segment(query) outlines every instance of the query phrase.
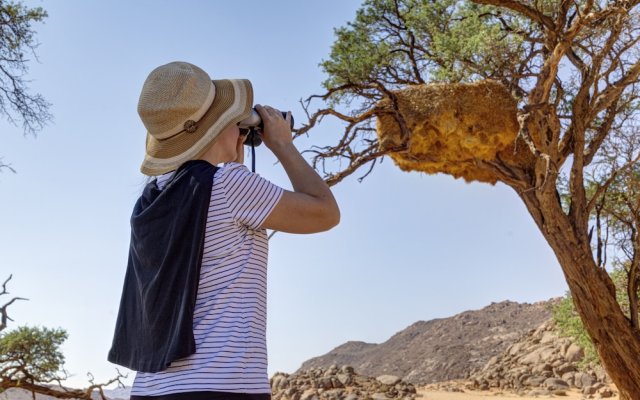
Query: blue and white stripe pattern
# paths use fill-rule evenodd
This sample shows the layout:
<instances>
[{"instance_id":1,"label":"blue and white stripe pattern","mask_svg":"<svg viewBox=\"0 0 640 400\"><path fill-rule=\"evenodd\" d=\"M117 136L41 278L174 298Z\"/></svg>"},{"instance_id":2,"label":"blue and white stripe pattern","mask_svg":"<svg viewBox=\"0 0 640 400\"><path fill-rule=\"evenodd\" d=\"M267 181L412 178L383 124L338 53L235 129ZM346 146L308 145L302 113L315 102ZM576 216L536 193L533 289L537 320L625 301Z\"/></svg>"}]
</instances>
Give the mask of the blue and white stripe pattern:
<instances>
[{"instance_id":1,"label":"blue and white stripe pattern","mask_svg":"<svg viewBox=\"0 0 640 400\"><path fill-rule=\"evenodd\" d=\"M240 393L270 393L267 368L266 329L266 299L268 244L265 230L259 228L282 196L283 189L247 169L243 164L227 163L215 173L207 220L203 260L194 315L194 332L196 343L196 353L186 358L175 361L166 370L156 373L137 373L130 394L151 396L193 391L218 391ZM174 172L158 176L158 187L163 188Z\"/></svg>"}]
</instances>

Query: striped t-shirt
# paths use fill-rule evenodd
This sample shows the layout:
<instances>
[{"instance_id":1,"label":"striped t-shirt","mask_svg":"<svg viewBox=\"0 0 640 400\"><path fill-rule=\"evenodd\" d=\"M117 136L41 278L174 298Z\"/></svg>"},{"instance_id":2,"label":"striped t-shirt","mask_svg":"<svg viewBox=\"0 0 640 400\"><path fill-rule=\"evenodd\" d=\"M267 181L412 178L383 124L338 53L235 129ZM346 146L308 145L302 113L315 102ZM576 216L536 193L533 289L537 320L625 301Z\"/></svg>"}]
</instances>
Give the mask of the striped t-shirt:
<instances>
[{"instance_id":1,"label":"striped t-shirt","mask_svg":"<svg viewBox=\"0 0 640 400\"><path fill-rule=\"evenodd\" d=\"M151 396L193 391L216 391L242 393L270 393L267 368L266 331L266 296L268 243L265 229L259 228L281 198L283 189L247 169L243 164L227 163L215 173L207 218L203 257L193 321L196 350L191 356L172 362L167 369L156 373L137 372L130 394ZM162 189L172 176L173 172L157 177L157 185Z\"/></svg>"}]
</instances>

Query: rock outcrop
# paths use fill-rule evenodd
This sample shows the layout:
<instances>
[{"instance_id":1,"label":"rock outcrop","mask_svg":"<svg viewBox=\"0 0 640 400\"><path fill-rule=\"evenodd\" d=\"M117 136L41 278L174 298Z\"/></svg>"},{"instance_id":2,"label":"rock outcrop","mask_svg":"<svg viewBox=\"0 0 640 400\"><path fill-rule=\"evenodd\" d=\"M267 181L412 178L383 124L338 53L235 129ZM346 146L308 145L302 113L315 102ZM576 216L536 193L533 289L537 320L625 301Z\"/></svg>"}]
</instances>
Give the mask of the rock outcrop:
<instances>
[{"instance_id":1,"label":"rock outcrop","mask_svg":"<svg viewBox=\"0 0 640 400\"><path fill-rule=\"evenodd\" d=\"M360 399L383 400L402 399L413 400L416 395L416 389L412 384L402 381L399 377L391 375L384 375L374 378L358 375L351 366L338 367L333 365L325 369L317 368L297 372L291 375L282 373L277 373L271 378L272 400L356 400Z\"/></svg>"},{"instance_id":2,"label":"rock outcrop","mask_svg":"<svg viewBox=\"0 0 640 400\"><path fill-rule=\"evenodd\" d=\"M492 357L501 355L504 350L528 332L552 317L549 308L550 302L540 302L533 304L504 301L499 303L494 303L480 310L467 311L452 317L427 321L420 321L397 333L384 343L374 344L359 342L348 342L334 349L325 355L311 359L303 363L299 371L304 371L314 368L327 368L332 365L352 365L357 373L368 376L395 375L410 383L418 385L467 378L472 371L482 368Z\"/></svg>"},{"instance_id":3,"label":"rock outcrop","mask_svg":"<svg viewBox=\"0 0 640 400\"><path fill-rule=\"evenodd\" d=\"M561 395L571 388L576 388L582 391L586 398L609 398L615 393L611 386L611 381L601 367L586 368L580 364L584 357L584 351L569 338L559 337L554 328L553 322L549 320L509 347L501 355L492 357L483 368L473 372L466 381L443 383L434 385L442 389L455 390L480 390L499 389L530 396L549 395Z\"/></svg>"}]
</instances>

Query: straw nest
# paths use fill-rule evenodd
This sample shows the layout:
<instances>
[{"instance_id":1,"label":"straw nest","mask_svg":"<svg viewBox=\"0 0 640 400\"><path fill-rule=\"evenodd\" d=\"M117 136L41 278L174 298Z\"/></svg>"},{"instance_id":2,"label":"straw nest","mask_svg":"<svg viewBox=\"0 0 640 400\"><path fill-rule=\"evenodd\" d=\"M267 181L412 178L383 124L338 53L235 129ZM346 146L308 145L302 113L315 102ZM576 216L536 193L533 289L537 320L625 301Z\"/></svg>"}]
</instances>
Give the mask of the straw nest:
<instances>
[{"instance_id":1,"label":"straw nest","mask_svg":"<svg viewBox=\"0 0 640 400\"><path fill-rule=\"evenodd\" d=\"M419 171L429 173L445 173L469 182L477 181L495 184L498 178L491 168L481 165L480 161L498 161L503 164L523 167L532 163L532 156L520 140L516 147L516 137L519 130L516 101L505 87L496 81L487 80L468 84L429 84L412 86L396 92L399 110L407 125L409 137L403 140L400 128L394 116L384 112L378 115L377 130L381 150L400 147L406 142L406 151L389 153L391 157L399 168L406 171ZM383 100L377 105L383 110L392 110L391 100Z\"/></svg>"}]
</instances>

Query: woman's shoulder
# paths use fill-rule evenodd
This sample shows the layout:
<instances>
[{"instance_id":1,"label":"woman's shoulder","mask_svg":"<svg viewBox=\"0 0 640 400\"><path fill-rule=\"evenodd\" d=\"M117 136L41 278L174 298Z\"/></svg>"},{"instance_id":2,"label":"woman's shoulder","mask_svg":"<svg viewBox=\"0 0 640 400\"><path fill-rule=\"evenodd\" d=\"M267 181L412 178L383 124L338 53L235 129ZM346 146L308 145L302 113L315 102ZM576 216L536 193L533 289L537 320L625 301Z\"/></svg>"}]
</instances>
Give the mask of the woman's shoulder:
<instances>
[{"instance_id":1,"label":"woman's shoulder","mask_svg":"<svg viewBox=\"0 0 640 400\"><path fill-rule=\"evenodd\" d=\"M214 184L218 183L228 189L232 187L258 184L265 180L260 175L252 172L243 164L235 162L230 162L222 165L214 176Z\"/></svg>"},{"instance_id":2,"label":"woman's shoulder","mask_svg":"<svg viewBox=\"0 0 640 400\"><path fill-rule=\"evenodd\" d=\"M252 174L246 166L242 164L235 162L228 163L222 164L215 176L219 176L223 181L232 180L238 179Z\"/></svg>"},{"instance_id":3,"label":"woman's shoulder","mask_svg":"<svg viewBox=\"0 0 640 400\"><path fill-rule=\"evenodd\" d=\"M223 163L221 168L221 172L225 173L234 172L250 172L248 168L243 164L236 162L231 162L227 163Z\"/></svg>"}]
</instances>

